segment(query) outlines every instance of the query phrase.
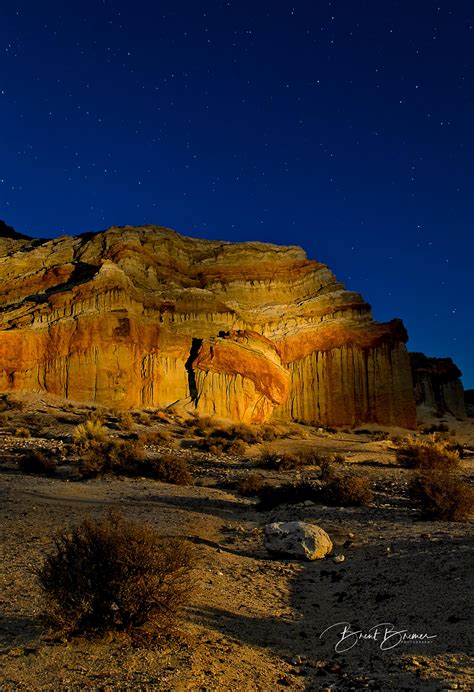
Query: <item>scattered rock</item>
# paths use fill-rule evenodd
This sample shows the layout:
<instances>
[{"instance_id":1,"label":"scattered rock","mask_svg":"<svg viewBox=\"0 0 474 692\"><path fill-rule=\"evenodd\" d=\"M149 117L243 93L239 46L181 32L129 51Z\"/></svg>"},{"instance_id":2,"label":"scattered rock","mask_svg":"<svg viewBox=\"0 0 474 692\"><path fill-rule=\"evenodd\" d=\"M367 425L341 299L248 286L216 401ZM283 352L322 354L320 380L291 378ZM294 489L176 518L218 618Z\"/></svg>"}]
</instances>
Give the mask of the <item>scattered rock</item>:
<instances>
[{"instance_id":1,"label":"scattered rock","mask_svg":"<svg viewBox=\"0 0 474 692\"><path fill-rule=\"evenodd\" d=\"M345 562L345 556L342 554L338 554L333 558L333 562L336 563L342 563L344 560Z\"/></svg>"},{"instance_id":2,"label":"scattered rock","mask_svg":"<svg viewBox=\"0 0 474 692\"><path fill-rule=\"evenodd\" d=\"M265 527L264 542L265 546L269 552L276 554L313 560L323 558L331 551L333 546L330 538L324 530L316 525L303 522L293 521L288 522L278 522L270 524Z\"/></svg>"}]
</instances>

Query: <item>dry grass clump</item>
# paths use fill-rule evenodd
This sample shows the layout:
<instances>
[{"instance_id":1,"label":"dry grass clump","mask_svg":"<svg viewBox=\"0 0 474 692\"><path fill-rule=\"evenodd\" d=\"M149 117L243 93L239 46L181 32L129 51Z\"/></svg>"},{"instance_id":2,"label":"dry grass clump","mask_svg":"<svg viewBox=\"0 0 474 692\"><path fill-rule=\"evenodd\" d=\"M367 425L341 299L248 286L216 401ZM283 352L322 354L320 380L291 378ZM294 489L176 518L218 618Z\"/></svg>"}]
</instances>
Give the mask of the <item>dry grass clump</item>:
<instances>
[{"instance_id":1,"label":"dry grass clump","mask_svg":"<svg viewBox=\"0 0 474 692\"><path fill-rule=\"evenodd\" d=\"M152 417L147 413L143 411L136 411L132 413L133 419L136 423L146 426L148 426L152 425Z\"/></svg>"},{"instance_id":2,"label":"dry grass clump","mask_svg":"<svg viewBox=\"0 0 474 692\"><path fill-rule=\"evenodd\" d=\"M223 454L229 454L240 455L245 453L246 449L246 445L242 440L230 439L226 436L218 435L216 430L216 434L199 440L196 444L197 449L201 451L207 452L218 455Z\"/></svg>"},{"instance_id":3,"label":"dry grass clump","mask_svg":"<svg viewBox=\"0 0 474 692\"><path fill-rule=\"evenodd\" d=\"M83 423L77 425L73 432L73 439L75 444L85 449L91 445L91 443L105 443L109 438L108 431L101 420L87 420Z\"/></svg>"},{"instance_id":4,"label":"dry grass clump","mask_svg":"<svg viewBox=\"0 0 474 692\"><path fill-rule=\"evenodd\" d=\"M449 443L431 438L426 440L416 439L412 439L400 445L396 451L396 459L403 467L423 470L434 469L455 469L459 464L459 452L449 447Z\"/></svg>"},{"instance_id":5,"label":"dry grass clump","mask_svg":"<svg viewBox=\"0 0 474 692\"><path fill-rule=\"evenodd\" d=\"M14 433L15 437L26 439L31 437L31 432L29 428L23 427L19 427L17 428L16 428Z\"/></svg>"},{"instance_id":6,"label":"dry grass clump","mask_svg":"<svg viewBox=\"0 0 474 692\"><path fill-rule=\"evenodd\" d=\"M260 495L263 489L267 487L268 485L264 478L261 474L253 473L248 473L239 481L237 485L237 489L240 494L244 496L251 496Z\"/></svg>"},{"instance_id":7,"label":"dry grass clump","mask_svg":"<svg viewBox=\"0 0 474 692\"><path fill-rule=\"evenodd\" d=\"M146 476L162 482L177 485L193 485L193 478L186 459L174 454L164 454L159 456L144 460L139 467L140 475Z\"/></svg>"},{"instance_id":8,"label":"dry grass clump","mask_svg":"<svg viewBox=\"0 0 474 692\"><path fill-rule=\"evenodd\" d=\"M103 519L87 519L71 530L63 530L55 536L53 549L37 572L37 577L45 599L45 619L54 628L66 634L85 634L108 631L146 632L168 636L176 629L181 609L189 599L192 585L191 574L195 555L183 540L162 538L151 526L129 520L117 513L110 513Z\"/></svg>"},{"instance_id":9,"label":"dry grass clump","mask_svg":"<svg viewBox=\"0 0 474 692\"><path fill-rule=\"evenodd\" d=\"M437 519L447 521L468 522L474 513L474 489L463 482L456 476L444 470L434 470L429 473L421 472L416 473L412 479L409 490L411 498L420 503L423 516L427 519Z\"/></svg>"},{"instance_id":10,"label":"dry grass clump","mask_svg":"<svg viewBox=\"0 0 474 692\"><path fill-rule=\"evenodd\" d=\"M122 430L129 431L133 429L134 425L134 421L133 417L129 411L121 411L117 412L116 416L119 425Z\"/></svg>"},{"instance_id":11,"label":"dry grass clump","mask_svg":"<svg viewBox=\"0 0 474 692\"><path fill-rule=\"evenodd\" d=\"M0 397L0 412L10 411L14 410L18 411L22 411L24 408L24 402L20 400L13 400L9 394L2 394Z\"/></svg>"},{"instance_id":12,"label":"dry grass clump","mask_svg":"<svg viewBox=\"0 0 474 692\"><path fill-rule=\"evenodd\" d=\"M53 457L44 452L36 450L30 450L21 456L18 462L19 467L22 472L28 474L37 474L51 476L55 474L56 470L56 463Z\"/></svg>"},{"instance_id":13,"label":"dry grass clump","mask_svg":"<svg viewBox=\"0 0 474 692\"><path fill-rule=\"evenodd\" d=\"M170 443L173 439L172 431L155 428L142 434L141 434L139 438L142 443L146 445L160 444L163 443Z\"/></svg>"},{"instance_id":14,"label":"dry grass clump","mask_svg":"<svg viewBox=\"0 0 474 692\"><path fill-rule=\"evenodd\" d=\"M227 426L217 423L211 416L205 416L201 417L193 417L184 422L184 425L189 428L192 434L197 437L217 439L226 439L251 445L286 438L300 438L305 436L296 425L288 425L269 423L258 425L252 425L241 423ZM225 449L223 450L216 449L217 453L220 451L229 451ZM225 447L225 445L219 444L217 446Z\"/></svg>"},{"instance_id":15,"label":"dry grass clump","mask_svg":"<svg viewBox=\"0 0 474 692\"><path fill-rule=\"evenodd\" d=\"M282 471L297 469L306 466L319 466L324 456L313 449L305 449L287 453L280 453L269 450L263 450L258 463L267 468Z\"/></svg>"},{"instance_id":16,"label":"dry grass clump","mask_svg":"<svg viewBox=\"0 0 474 692\"><path fill-rule=\"evenodd\" d=\"M2 412L1 414L0 412L0 428L8 428L11 424L11 418L9 414L7 413Z\"/></svg>"}]
</instances>

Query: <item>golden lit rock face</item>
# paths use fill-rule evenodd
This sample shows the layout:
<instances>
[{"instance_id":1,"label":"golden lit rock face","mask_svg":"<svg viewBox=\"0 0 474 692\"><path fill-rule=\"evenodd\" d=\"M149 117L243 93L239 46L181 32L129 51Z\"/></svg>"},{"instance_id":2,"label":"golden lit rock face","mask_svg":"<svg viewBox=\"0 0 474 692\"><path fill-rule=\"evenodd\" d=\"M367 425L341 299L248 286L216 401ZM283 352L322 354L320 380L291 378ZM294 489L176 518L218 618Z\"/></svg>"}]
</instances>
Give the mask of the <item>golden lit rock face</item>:
<instances>
[{"instance_id":1,"label":"golden lit rock face","mask_svg":"<svg viewBox=\"0 0 474 692\"><path fill-rule=\"evenodd\" d=\"M373 321L369 307L358 294L346 291L324 264L308 260L302 248L276 246L257 242L233 243L188 238L158 226L114 228L98 233L45 241L12 237L0 237L0 390L46 391L67 398L118 407L166 406L180 403L198 411L249 422L261 422L273 417L346 426L371 421L412 427L415 423L415 406L409 359L405 348L406 332L399 320L384 325Z\"/></svg>"}]
</instances>

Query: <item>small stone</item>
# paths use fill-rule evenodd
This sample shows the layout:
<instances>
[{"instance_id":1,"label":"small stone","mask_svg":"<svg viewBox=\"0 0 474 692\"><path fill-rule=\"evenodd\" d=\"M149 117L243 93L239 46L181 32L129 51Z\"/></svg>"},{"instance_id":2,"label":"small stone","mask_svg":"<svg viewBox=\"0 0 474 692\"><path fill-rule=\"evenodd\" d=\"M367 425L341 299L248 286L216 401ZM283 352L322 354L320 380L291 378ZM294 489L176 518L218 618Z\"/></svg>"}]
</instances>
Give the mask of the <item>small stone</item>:
<instances>
[{"instance_id":1,"label":"small stone","mask_svg":"<svg viewBox=\"0 0 474 692\"><path fill-rule=\"evenodd\" d=\"M341 563L345 561L345 557L343 554L339 554L335 556L332 561L337 564L337 563Z\"/></svg>"}]
</instances>

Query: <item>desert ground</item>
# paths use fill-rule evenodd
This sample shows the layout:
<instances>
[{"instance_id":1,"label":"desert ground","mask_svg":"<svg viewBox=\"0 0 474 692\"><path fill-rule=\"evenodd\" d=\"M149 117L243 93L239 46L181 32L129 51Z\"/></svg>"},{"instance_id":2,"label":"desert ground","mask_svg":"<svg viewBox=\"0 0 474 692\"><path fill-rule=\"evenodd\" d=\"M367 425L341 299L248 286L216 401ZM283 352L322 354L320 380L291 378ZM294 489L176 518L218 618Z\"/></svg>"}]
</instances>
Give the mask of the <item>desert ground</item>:
<instances>
[{"instance_id":1,"label":"desert ground","mask_svg":"<svg viewBox=\"0 0 474 692\"><path fill-rule=\"evenodd\" d=\"M5 690L22 689L285 690L430 690L473 689L474 672L471 666L472 636L469 607L472 569L472 523L425 520L406 492L412 471L396 463L396 441L413 433L371 425L361 430L333 430L295 425L295 436L264 443L267 448L281 452L310 448L326 454L339 454L338 467L371 479L374 499L367 507L330 507L307 501L259 511L256 498L241 495L237 482L255 469L269 482L277 484L318 477L318 469L310 466L286 471L256 468L262 444L251 445L241 454L220 454L196 450L189 430L176 415L136 415L126 434L138 436L157 429L166 433L147 452L169 451L187 459L195 484L180 486L140 477L77 478L68 458L68 446L74 429L93 409L48 397L18 395L4 400L0 433L0 461L2 552L0 583L1 688ZM42 623L42 595L33 572L50 549L55 531L78 523L85 517L102 515L110 507L119 507L127 517L150 523L164 535L183 537L195 545L194 591L181 619L179 638L138 644L122 636L62 638ZM263 545L263 528L269 522L299 520L322 526L334 543L333 553L321 560L299 561L272 556ZM467 482L474 481L474 418L461 421L448 417L434 421L446 423L464 450L460 473ZM341 651L342 622L365 634L376 626L431 637L422 641L393 638L394 646L384 646L380 639L360 639L346 651ZM59 461L53 477L21 473L17 459L29 449L51 449ZM122 435L121 427L111 422L109 435ZM344 555L344 561L333 561L336 555Z\"/></svg>"}]
</instances>

